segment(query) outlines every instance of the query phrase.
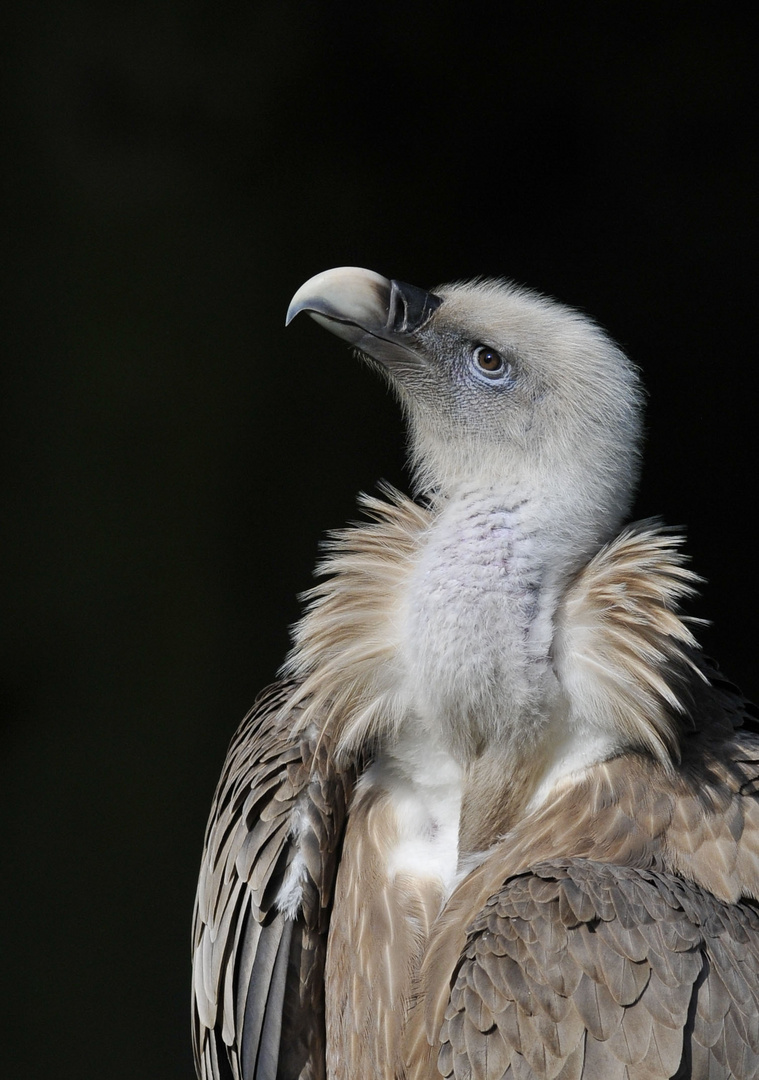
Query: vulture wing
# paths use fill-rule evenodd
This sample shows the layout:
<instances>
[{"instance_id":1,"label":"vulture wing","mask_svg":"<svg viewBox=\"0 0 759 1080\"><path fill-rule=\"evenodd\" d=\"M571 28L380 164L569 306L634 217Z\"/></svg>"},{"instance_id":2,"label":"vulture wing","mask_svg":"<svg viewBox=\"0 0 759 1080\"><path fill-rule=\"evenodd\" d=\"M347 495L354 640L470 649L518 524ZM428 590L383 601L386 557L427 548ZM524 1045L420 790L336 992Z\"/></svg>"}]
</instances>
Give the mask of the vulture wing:
<instances>
[{"instance_id":1,"label":"vulture wing","mask_svg":"<svg viewBox=\"0 0 759 1080\"><path fill-rule=\"evenodd\" d=\"M234 737L216 793L207 830L194 918L193 1039L197 1073L206 1080L273 1080L277 1077L320 1079L324 1074L324 967L328 915L351 778L331 765L328 740L311 729L293 739L293 712L286 707L293 687L279 683L263 693Z\"/></svg>"},{"instance_id":2,"label":"vulture wing","mask_svg":"<svg viewBox=\"0 0 759 1080\"><path fill-rule=\"evenodd\" d=\"M759 915L751 906L724 904L709 893L674 876L583 859L565 859L542 863L506 881L469 928L466 946L458 965L442 1030L438 1065L441 1075L461 1080L508 1080L519 1077L654 1080L685 1076L747 1080L759 1074Z\"/></svg>"}]
</instances>

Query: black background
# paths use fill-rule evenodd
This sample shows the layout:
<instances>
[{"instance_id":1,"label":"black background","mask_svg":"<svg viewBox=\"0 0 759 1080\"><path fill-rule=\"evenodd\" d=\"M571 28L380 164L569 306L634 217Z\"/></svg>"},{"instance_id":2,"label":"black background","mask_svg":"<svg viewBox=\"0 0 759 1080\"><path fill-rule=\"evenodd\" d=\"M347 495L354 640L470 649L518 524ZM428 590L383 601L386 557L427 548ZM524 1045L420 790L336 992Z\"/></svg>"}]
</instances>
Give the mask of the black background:
<instances>
[{"instance_id":1,"label":"black background","mask_svg":"<svg viewBox=\"0 0 759 1080\"><path fill-rule=\"evenodd\" d=\"M636 512L687 526L692 565L709 580L691 612L714 623L700 635L730 677L757 698L755 514L756 36L736 18L709 14L709 4L336 5L270 0L240 6L158 0L119 5L29 0L0 16L3 92L3 453L2 808L2 1072L11 1077L189 1078L189 928L203 828L227 741L260 687L275 676L324 531L354 516L355 494L383 477L403 485L403 433L393 400L340 343L305 318L283 330L288 298L307 277L332 265L357 264L424 286L481 273L510 276L595 314L641 365L650 395L646 465Z\"/></svg>"}]
</instances>

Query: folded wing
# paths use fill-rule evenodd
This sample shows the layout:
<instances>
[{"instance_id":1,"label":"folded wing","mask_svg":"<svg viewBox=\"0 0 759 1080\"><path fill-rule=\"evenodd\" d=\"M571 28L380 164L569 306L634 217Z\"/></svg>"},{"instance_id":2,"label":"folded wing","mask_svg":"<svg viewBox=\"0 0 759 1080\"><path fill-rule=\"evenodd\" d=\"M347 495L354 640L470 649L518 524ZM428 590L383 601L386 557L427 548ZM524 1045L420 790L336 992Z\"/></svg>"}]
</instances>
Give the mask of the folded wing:
<instances>
[{"instance_id":1,"label":"folded wing","mask_svg":"<svg viewBox=\"0 0 759 1080\"><path fill-rule=\"evenodd\" d=\"M292 687L279 683L263 693L232 741L209 819L194 917L193 995L193 1044L198 1074L206 1080L273 1080L277 1076L319 1080L324 1074L324 962L331 895L352 777L331 764L328 740L310 728L295 738L290 734L295 717L287 707Z\"/></svg>"}]
</instances>

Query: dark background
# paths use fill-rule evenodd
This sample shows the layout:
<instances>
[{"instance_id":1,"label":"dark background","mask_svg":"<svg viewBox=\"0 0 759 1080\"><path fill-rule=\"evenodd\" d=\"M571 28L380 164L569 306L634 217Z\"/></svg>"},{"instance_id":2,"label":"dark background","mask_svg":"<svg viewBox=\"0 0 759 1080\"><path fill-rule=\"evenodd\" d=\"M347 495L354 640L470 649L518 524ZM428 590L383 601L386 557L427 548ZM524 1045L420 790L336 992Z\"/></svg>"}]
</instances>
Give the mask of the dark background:
<instances>
[{"instance_id":1,"label":"dark background","mask_svg":"<svg viewBox=\"0 0 759 1080\"><path fill-rule=\"evenodd\" d=\"M353 517L356 493L384 477L403 485L403 436L395 404L339 342L303 318L285 333L282 320L291 294L308 276L334 265L357 264L425 286L478 273L510 276L592 312L642 365L650 398L646 467L636 513L687 525L693 564L709 581L692 612L714 622L701 636L726 673L759 698L755 651L757 595L755 506L757 165L755 36L735 18L708 14L708 5L509 4L359 6L264 0L243 6L162 0L122 5L29 0L0 17L3 94L3 442L2 817L2 1072L9 1077L189 1079L189 931L203 828L227 741L260 687L275 676L324 530Z\"/></svg>"}]
</instances>

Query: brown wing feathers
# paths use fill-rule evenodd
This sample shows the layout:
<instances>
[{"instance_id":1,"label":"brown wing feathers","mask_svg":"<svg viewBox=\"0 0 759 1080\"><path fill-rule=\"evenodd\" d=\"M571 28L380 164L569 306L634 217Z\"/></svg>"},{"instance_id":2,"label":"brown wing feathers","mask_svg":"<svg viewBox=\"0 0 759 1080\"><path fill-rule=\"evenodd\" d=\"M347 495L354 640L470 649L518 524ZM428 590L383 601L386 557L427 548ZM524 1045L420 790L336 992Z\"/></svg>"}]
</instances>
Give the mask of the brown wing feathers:
<instances>
[{"instance_id":1,"label":"brown wing feathers","mask_svg":"<svg viewBox=\"0 0 759 1080\"><path fill-rule=\"evenodd\" d=\"M469 1080L497 1080L520 1077L650 1080L676 1076L748 1078L759 1071L759 916L750 908L723 904L707 893L668 875L584 860L561 860L534 866L530 872L510 878L472 923L454 979L440 1038L438 1069L443 1076Z\"/></svg>"},{"instance_id":2,"label":"brown wing feathers","mask_svg":"<svg viewBox=\"0 0 759 1080\"><path fill-rule=\"evenodd\" d=\"M428 1048L435 1046L448 1003L452 976L471 927L492 897L499 897L504 881L544 861L568 857L587 860L586 867L608 864L646 872L657 869L682 874L681 889L694 889L694 895L712 894L727 906L756 895L759 878L759 806L754 796L740 794L759 771L749 743L733 747L734 760L726 760L706 766L706 748L689 747L687 771L674 774L643 754L628 754L597 766L553 802L514 827L454 893L432 930L420 975L420 1006L410 1017L407 1035L409 1073L416 1078L437 1076ZM738 919L742 919L743 906L735 907Z\"/></svg>"},{"instance_id":3,"label":"brown wing feathers","mask_svg":"<svg viewBox=\"0 0 759 1080\"><path fill-rule=\"evenodd\" d=\"M204 1079L230 1076L237 1080L274 1080L286 1061L289 1075L318 1078L324 1074L323 978L327 916L352 777L348 770L338 774L330 764L328 742L306 732L293 740L281 711L293 689L282 683L263 693L233 740L215 798L206 839L194 919L194 1002L193 1041L200 1074ZM298 899L288 917L278 910L277 899L294 868L298 873L292 892Z\"/></svg>"}]
</instances>

